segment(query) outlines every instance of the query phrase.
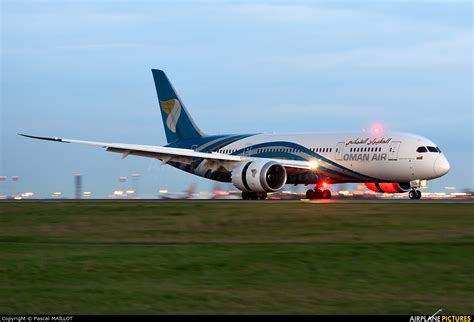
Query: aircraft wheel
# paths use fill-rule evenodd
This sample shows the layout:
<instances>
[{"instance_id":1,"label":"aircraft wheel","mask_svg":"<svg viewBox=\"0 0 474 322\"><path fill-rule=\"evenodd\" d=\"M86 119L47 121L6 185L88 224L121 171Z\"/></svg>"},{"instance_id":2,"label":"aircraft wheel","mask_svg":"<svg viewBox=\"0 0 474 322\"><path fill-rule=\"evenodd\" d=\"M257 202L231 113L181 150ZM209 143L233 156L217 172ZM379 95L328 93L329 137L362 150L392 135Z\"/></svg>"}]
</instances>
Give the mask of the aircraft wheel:
<instances>
[{"instance_id":1,"label":"aircraft wheel","mask_svg":"<svg viewBox=\"0 0 474 322\"><path fill-rule=\"evenodd\" d=\"M313 199L315 198L315 194L314 190L310 190L312 189L306 191L306 198L309 199Z\"/></svg>"},{"instance_id":2,"label":"aircraft wheel","mask_svg":"<svg viewBox=\"0 0 474 322\"><path fill-rule=\"evenodd\" d=\"M411 190L409 193L409 197L410 199L414 199L416 198L416 194L415 190ZM421 194L420 195L421 197Z\"/></svg>"},{"instance_id":3,"label":"aircraft wheel","mask_svg":"<svg viewBox=\"0 0 474 322\"><path fill-rule=\"evenodd\" d=\"M420 190L416 190L416 197L415 195L416 199L420 199L422 194L421 195L421 191Z\"/></svg>"},{"instance_id":4,"label":"aircraft wheel","mask_svg":"<svg viewBox=\"0 0 474 322\"><path fill-rule=\"evenodd\" d=\"M323 198L323 191L321 189L317 189L316 191L315 189L315 197L316 199L320 199Z\"/></svg>"},{"instance_id":5,"label":"aircraft wheel","mask_svg":"<svg viewBox=\"0 0 474 322\"><path fill-rule=\"evenodd\" d=\"M265 192L260 193L258 195L258 199L262 200L266 200L267 198L267 193Z\"/></svg>"},{"instance_id":6,"label":"aircraft wheel","mask_svg":"<svg viewBox=\"0 0 474 322\"><path fill-rule=\"evenodd\" d=\"M242 199L245 200L250 200L250 193L248 192L242 192Z\"/></svg>"},{"instance_id":7,"label":"aircraft wheel","mask_svg":"<svg viewBox=\"0 0 474 322\"><path fill-rule=\"evenodd\" d=\"M329 190L326 190L322 191L322 198L326 199L330 199L331 197L331 192Z\"/></svg>"}]
</instances>

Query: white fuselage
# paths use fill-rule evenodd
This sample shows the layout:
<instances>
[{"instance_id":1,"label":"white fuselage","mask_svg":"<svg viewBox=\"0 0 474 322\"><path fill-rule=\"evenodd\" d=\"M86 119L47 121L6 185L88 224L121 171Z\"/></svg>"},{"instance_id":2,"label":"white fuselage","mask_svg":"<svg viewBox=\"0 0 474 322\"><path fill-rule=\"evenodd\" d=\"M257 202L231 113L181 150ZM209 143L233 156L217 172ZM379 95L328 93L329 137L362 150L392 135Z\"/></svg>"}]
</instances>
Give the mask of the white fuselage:
<instances>
[{"instance_id":1,"label":"white fuselage","mask_svg":"<svg viewBox=\"0 0 474 322\"><path fill-rule=\"evenodd\" d=\"M215 152L276 159L296 159L314 161L318 163L318 171L329 177L341 182L364 182L371 178L378 181L395 182L408 182L414 180L424 180L437 178L448 172L449 164L444 154L438 151L434 152L416 152L419 147L437 147L432 141L420 136L401 133L391 133L376 137L366 133L349 133L345 134L299 134L287 135L261 134L253 135L224 146Z\"/></svg>"}]
</instances>

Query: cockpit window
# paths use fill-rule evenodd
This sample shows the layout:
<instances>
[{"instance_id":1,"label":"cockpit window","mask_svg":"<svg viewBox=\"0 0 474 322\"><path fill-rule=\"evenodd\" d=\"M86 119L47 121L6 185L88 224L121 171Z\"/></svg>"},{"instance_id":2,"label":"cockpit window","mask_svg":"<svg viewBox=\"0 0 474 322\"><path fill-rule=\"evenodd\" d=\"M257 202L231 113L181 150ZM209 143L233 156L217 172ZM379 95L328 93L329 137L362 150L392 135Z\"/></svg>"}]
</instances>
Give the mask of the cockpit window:
<instances>
[{"instance_id":1,"label":"cockpit window","mask_svg":"<svg viewBox=\"0 0 474 322\"><path fill-rule=\"evenodd\" d=\"M426 147L422 146L420 146L419 148L418 146L417 152L422 153L428 152L427 151Z\"/></svg>"},{"instance_id":2,"label":"cockpit window","mask_svg":"<svg viewBox=\"0 0 474 322\"><path fill-rule=\"evenodd\" d=\"M439 147L436 147L436 148L440 154L442 152Z\"/></svg>"},{"instance_id":3,"label":"cockpit window","mask_svg":"<svg viewBox=\"0 0 474 322\"><path fill-rule=\"evenodd\" d=\"M429 152L434 152L438 153L439 152L437 148L435 147L429 146L427 147Z\"/></svg>"}]
</instances>

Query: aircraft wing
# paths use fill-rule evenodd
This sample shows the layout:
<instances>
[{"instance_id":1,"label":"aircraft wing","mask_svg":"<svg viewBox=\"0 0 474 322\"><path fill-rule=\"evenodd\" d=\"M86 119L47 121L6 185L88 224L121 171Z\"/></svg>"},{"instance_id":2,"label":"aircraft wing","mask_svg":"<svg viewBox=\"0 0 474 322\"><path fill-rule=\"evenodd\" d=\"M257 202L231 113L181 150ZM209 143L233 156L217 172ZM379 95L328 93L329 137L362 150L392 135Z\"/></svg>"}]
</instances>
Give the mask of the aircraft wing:
<instances>
[{"instance_id":1,"label":"aircraft wing","mask_svg":"<svg viewBox=\"0 0 474 322\"><path fill-rule=\"evenodd\" d=\"M252 160L253 158L244 156L232 155L214 152L198 152L191 149L176 148L156 146L128 144L120 143L110 143L57 138L59 137L42 137L23 134L18 135L30 138L57 142L66 143L71 143L89 145L102 147L109 152L113 152L122 154L122 158L132 155L158 159L164 163L173 162L177 162L186 164L190 164L197 159L206 159L205 166L212 170L216 170L222 167L227 171L231 171L243 161L248 160ZM310 170L312 165L307 161L275 159L268 159L276 161L283 165L286 169L292 172Z\"/></svg>"}]
</instances>

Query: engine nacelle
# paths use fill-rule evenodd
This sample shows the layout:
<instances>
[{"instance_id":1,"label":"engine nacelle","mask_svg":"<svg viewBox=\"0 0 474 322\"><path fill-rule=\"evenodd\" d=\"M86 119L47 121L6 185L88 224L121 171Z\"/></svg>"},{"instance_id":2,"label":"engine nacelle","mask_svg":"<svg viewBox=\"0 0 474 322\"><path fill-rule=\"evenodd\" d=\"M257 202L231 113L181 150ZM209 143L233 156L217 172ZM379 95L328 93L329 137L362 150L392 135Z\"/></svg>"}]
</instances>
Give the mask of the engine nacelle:
<instances>
[{"instance_id":1,"label":"engine nacelle","mask_svg":"<svg viewBox=\"0 0 474 322\"><path fill-rule=\"evenodd\" d=\"M252 161L244 162L232 171L232 183L239 189L243 191L254 192L274 192L280 190L285 185L287 178L287 174L285 168L280 164L274 161L262 160L256 160Z\"/></svg>"},{"instance_id":2,"label":"engine nacelle","mask_svg":"<svg viewBox=\"0 0 474 322\"><path fill-rule=\"evenodd\" d=\"M411 186L409 182L397 183L393 183L373 182L368 182L370 183L365 183L365 186L369 189L376 192L385 193L399 193L406 192L410 190Z\"/></svg>"}]
</instances>

